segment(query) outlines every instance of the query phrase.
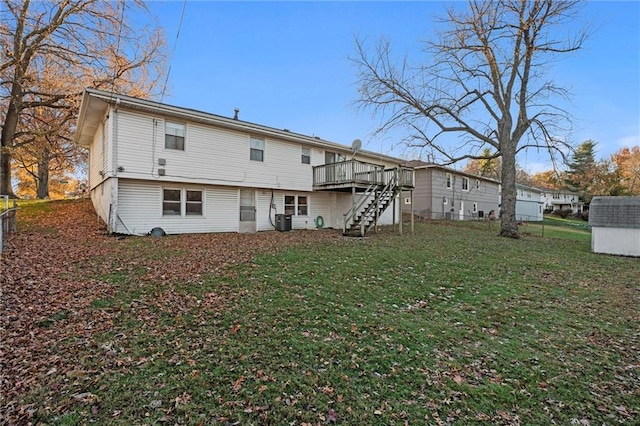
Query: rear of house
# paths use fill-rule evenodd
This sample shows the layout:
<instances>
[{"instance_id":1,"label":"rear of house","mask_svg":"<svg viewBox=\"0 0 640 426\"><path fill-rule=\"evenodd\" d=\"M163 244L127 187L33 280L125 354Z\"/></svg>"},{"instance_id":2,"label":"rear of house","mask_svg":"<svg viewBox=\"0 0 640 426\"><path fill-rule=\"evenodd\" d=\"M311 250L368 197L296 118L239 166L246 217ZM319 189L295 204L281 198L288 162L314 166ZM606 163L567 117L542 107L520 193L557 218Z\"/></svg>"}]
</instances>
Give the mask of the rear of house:
<instances>
[{"instance_id":1,"label":"rear of house","mask_svg":"<svg viewBox=\"0 0 640 426\"><path fill-rule=\"evenodd\" d=\"M349 147L320 139L230 118L97 90L87 89L83 96L75 142L89 149L89 182L91 199L98 214L106 223L110 232L141 235L158 226L168 233L235 232L254 232L274 229L277 215L285 214L293 229L310 229L322 227L344 228L345 215L353 205L364 184L358 186L346 181L347 166L351 171L356 164L364 170L372 169L384 171L398 167L402 160L365 151L357 152L357 161ZM393 208L385 210L376 220L381 224L391 224L399 215L399 205L394 197ZM322 182L314 181L314 169L323 168Z\"/></svg>"},{"instance_id":2,"label":"rear of house","mask_svg":"<svg viewBox=\"0 0 640 426\"><path fill-rule=\"evenodd\" d=\"M413 203L413 213L424 219L441 219L464 220L480 219L488 217L492 210L497 216L500 196L500 182L493 179L482 177L441 166L417 161L412 161L407 164L415 169L415 186L412 199L410 193L403 193L403 213L410 213Z\"/></svg>"},{"instance_id":3,"label":"rear of house","mask_svg":"<svg viewBox=\"0 0 640 426\"><path fill-rule=\"evenodd\" d=\"M516 184L516 220L525 222L534 221L543 221L543 208L542 191L536 188L526 186L520 184Z\"/></svg>"}]
</instances>

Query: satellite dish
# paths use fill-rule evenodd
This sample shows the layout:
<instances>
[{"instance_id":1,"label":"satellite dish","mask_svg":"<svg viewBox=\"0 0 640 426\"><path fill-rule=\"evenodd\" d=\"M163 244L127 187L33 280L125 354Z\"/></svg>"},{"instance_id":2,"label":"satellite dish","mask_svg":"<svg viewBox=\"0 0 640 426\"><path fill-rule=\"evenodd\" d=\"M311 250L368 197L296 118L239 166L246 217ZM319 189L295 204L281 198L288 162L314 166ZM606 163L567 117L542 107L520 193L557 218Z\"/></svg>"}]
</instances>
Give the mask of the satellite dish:
<instances>
[{"instance_id":1,"label":"satellite dish","mask_svg":"<svg viewBox=\"0 0 640 426\"><path fill-rule=\"evenodd\" d=\"M355 139L352 143L351 148L354 154L358 152L361 148L362 147L362 143L360 139Z\"/></svg>"}]
</instances>

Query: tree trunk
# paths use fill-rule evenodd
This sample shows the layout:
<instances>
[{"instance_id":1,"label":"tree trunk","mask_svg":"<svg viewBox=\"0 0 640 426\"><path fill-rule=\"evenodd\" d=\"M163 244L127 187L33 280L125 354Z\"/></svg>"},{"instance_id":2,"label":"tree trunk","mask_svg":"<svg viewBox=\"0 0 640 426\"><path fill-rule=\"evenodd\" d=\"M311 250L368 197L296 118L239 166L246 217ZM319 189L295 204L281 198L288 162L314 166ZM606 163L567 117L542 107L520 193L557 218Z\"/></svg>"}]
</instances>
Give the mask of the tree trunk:
<instances>
[{"instance_id":1,"label":"tree trunk","mask_svg":"<svg viewBox=\"0 0 640 426\"><path fill-rule=\"evenodd\" d=\"M501 226L500 235L504 237L515 238L519 238L519 236L515 212L516 208L516 174L515 147L510 147L511 143L502 144L502 176L501 199L501 209L500 213L501 221Z\"/></svg>"},{"instance_id":2,"label":"tree trunk","mask_svg":"<svg viewBox=\"0 0 640 426\"><path fill-rule=\"evenodd\" d=\"M48 189L49 181L49 165L50 153L48 147L43 150L42 156L38 164L38 168L37 172L38 176L36 181L37 189L37 199L44 199L49 198L49 193Z\"/></svg>"},{"instance_id":3,"label":"tree trunk","mask_svg":"<svg viewBox=\"0 0 640 426\"><path fill-rule=\"evenodd\" d=\"M17 126L18 120L18 115L16 106L13 100L10 100L0 136L0 194L9 196L12 198L16 198L12 186L11 160L12 156L13 140Z\"/></svg>"}]
</instances>

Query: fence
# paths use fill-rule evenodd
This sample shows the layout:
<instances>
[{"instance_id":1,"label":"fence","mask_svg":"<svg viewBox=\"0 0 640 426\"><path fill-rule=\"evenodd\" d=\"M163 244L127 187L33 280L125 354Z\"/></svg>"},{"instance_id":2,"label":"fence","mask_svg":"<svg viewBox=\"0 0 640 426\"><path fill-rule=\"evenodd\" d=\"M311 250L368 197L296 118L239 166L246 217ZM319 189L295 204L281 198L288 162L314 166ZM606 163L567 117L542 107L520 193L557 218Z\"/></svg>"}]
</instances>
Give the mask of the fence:
<instances>
[{"instance_id":1,"label":"fence","mask_svg":"<svg viewBox=\"0 0 640 426\"><path fill-rule=\"evenodd\" d=\"M16 213L18 209L14 200L13 207L9 207L9 200L8 196L2 195L0 198L1 201L0 206L0 252L2 252L4 245L5 240L11 232L16 232L17 226Z\"/></svg>"},{"instance_id":2,"label":"fence","mask_svg":"<svg viewBox=\"0 0 640 426\"><path fill-rule=\"evenodd\" d=\"M579 220L568 221L546 216L542 219L532 216L518 215L517 223L519 232L522 236L553 237L576 239L582 239L587 238L591 231L588 222ZM450 211L445 213L439 212L433 213L430 211L425 210L414 213L414 219L416 223L427 222L448 222L462 227L500 229L500 218L491 219L485 214L482 216L471 213L472 214L461 215L456 212L452 215ZM404 223L410 222L411 218L410 213L403 212L403 219Z\"/></svg>"}]
</instances>

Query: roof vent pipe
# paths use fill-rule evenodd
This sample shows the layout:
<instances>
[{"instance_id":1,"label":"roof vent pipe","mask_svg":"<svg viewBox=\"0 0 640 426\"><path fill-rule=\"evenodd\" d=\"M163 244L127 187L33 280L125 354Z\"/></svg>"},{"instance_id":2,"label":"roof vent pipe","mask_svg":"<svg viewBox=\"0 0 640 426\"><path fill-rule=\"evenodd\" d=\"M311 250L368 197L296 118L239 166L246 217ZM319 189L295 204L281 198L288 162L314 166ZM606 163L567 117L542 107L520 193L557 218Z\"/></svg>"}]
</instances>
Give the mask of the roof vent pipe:
<instances>
[{"instance_id":1,"label":"roof vent pipe","mask_svg":"<svg viewBox=\"0 0 640 426\"><path fill-rule=\"evenodd\" d=\"M240 108L235 108L234 111L234 115L233 119L236 120L240 119L238 117L238 115L240 110L238 109Z\"/></svg>"}]
</instances>

